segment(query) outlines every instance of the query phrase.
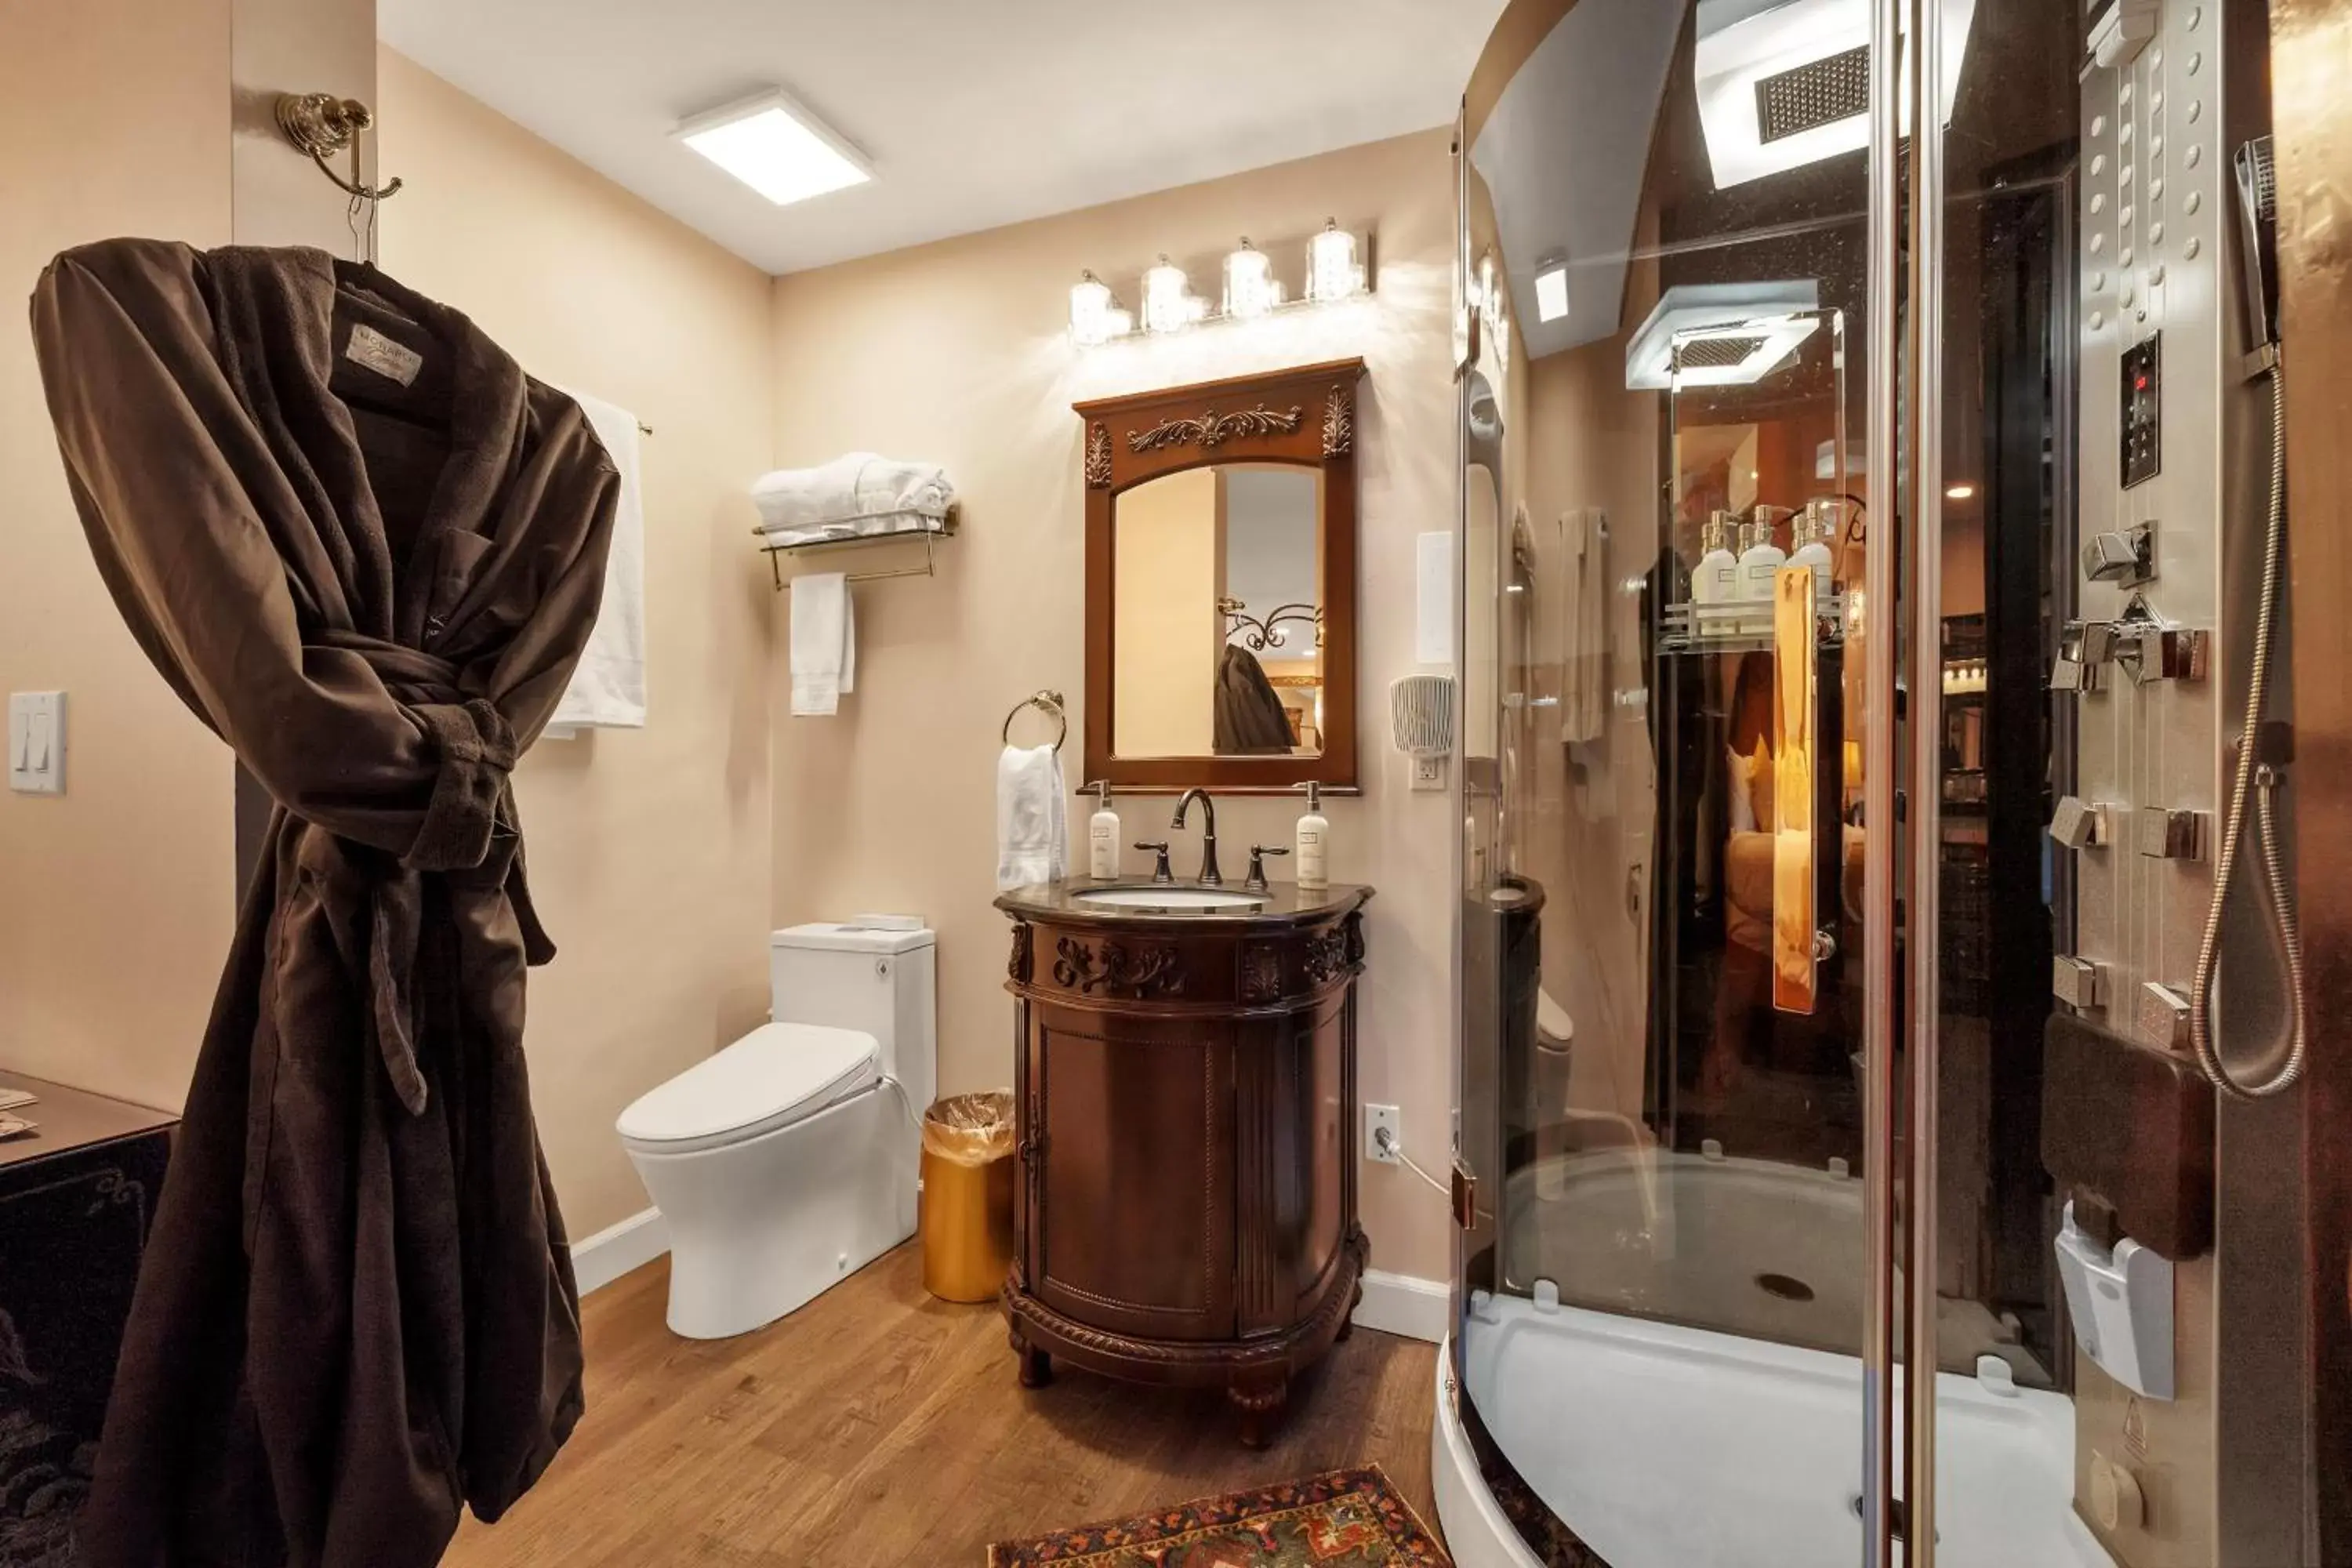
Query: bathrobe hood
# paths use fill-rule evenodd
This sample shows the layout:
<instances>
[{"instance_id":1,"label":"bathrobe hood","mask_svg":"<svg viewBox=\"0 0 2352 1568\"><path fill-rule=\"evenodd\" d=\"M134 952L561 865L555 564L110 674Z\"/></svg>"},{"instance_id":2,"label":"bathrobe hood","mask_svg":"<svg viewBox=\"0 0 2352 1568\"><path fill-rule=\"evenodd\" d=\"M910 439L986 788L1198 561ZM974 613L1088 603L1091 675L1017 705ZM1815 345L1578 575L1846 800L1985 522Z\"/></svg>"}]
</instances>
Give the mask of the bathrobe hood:
<instances>
[{"instance_id":1,"label":"bathrobe hood","mask_svg":"<svg viewBox=\"0 0 2352 1568\"><path fill-rule=\"evenodd\" d=\"M541 1473L581 1413L577 1289L530 1112L521 1045L526 964L553 956L530 906L509 769L551 713L594 619L618 480L574 403L531 379L464 316L327 254L114 240L64 253L43 274L32 301L34 340L71 489L100 572L135 639L191 710L226 742L277 803L206 1031L142 1268L80 1535L81 1561L97 1568L177 1568L180 1564L420 1565L438 1561L464 1503L494 1519Z\"/></svg>"}]
</instances>

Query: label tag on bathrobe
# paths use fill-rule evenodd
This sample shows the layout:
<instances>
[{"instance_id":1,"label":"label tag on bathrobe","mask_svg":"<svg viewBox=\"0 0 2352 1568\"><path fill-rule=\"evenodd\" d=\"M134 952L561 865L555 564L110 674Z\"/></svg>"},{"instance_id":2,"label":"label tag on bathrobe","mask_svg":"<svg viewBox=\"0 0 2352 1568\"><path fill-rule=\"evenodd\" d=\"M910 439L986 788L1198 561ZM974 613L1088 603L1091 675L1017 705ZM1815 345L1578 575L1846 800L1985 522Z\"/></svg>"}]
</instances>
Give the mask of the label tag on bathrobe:
<instances>
[{"instance_id":1,"label":"label tag on bathrobe","mask_svg":"<svg viewBox=\"0 0 2352 1568\"><path fill-rule=\"evenodd\" d=\"M344 356L354 363L404 387L413 383L422 366L423 355L364 324L354 325Z\"/></svg>"}]
</instances>

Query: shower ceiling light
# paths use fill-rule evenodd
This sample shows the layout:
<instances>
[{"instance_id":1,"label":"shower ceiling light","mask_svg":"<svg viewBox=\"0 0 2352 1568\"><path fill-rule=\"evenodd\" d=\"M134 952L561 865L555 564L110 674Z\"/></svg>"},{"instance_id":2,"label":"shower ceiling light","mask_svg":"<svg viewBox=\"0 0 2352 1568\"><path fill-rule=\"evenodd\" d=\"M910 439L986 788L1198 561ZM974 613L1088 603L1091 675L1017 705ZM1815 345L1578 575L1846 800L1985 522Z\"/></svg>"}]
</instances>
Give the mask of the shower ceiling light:
<instances>
[{"instance_id":1,"label":"shower ceiling light","mask_svg":"<svg viewBox=\"0 0 2352 1568\"><path fill-rule=\"evenodd\" d=\"M873 177L869 163L855 147L781 90L772 89L682 122L673 133L679 141L780 206L868 182Z\"/></svg>"},{"instance_id":2,"label":"shower ceiling light","mask_svg":"<svg viewBox=\"0 0 2352 1568\"><path fill-rule=\"evenodd\" d=\"M1534 279L1538 319L1540 322L1548 323L1565 319L1570 313L1569 275L1566 258L1555 256L1540 261Z\"/></svg>"},{"instance_id":3,"label":"shower ceiling light","mask_svg":"<svg viewBox=\"0 0 2352 1568\"><path fill-rule=\"evenodd\" d=\"M1266 314L1282 301L1281 285L1273 279L1270 258L1255 248L1244 236L1236 249L1225 258L1223 314L1232 319L1251 320Z\"/></svg>"},{"instance_id":4,"label":"shower ceiling light","mask_svg":"<svg viewBox=\"0 0 2352 1568\"><path fill-rule=\"evenodd\" d=\"M1762 284L1680 285L1668 289L1629 343L1626 354L1626 385L1633 390L1672 390L1675 386L1750 385L1776 369L1819 328L1817 283L1806 280Z\"/></svg>"},{"instance_id":5,"label":"shower ceiling light","mask_svg":"<svg viewBox=\"0 0 2352 1568\"><path fill-rule=\"evenodd\" d=\"M1694 81L1716 185L1719 190L1864 148L1869 139L1870 0L1699 0ZM1945 0L1941 6L1943 69L1938 91L1939 124L1949 123L1977 0ZM1903 130L1907 135L1913 118L1907 94L1899 107Z\"/></svg>"}]
</instances>

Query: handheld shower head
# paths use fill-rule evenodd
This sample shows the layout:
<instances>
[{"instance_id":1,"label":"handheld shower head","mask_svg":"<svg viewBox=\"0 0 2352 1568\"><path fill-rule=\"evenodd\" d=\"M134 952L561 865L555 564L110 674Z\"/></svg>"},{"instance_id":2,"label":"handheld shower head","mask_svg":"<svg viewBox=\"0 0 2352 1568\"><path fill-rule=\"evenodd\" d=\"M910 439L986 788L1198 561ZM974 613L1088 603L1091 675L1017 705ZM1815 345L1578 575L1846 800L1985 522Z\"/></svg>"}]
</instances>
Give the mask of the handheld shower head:
<instances>
[{"instance_id":1,"label":"handheld shower head","mask_svg":"<svg viewBox=\"0 0 2352 1568\"><path fill-rule=\"evenodd\" d=\"M2266 135L2242 143L2232 159L2239 198L2242 279L2247 308L2247 327L2253 349L2259 350L2278 343L2276 270L2276 183L2272 137Z\"/></svg>"}]
</instances>

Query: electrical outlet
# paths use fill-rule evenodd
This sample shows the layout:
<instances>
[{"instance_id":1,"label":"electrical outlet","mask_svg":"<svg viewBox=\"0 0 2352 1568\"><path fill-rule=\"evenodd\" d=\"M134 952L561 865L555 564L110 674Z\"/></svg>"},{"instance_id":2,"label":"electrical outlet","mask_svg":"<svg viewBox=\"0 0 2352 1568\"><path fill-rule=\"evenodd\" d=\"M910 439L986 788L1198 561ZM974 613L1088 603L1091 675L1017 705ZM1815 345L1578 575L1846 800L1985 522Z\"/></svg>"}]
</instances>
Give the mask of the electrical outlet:
<instances>
[{"instance_id":1,"label":"electrical outlet","mask_svg":"<svg viewBox=\"0 0 2352 1568\"><path fill-rule=\"evenodd\" d=\"M1416 792L1443 791L1446 783L1446 758L1443 753L1434 755L1412 755L1412 789Z\"/></svg>"},{"instance_id":2,"label":"electrical outlet","mask_svg":"<svg viewBox=\"0 0 2352 1568\"><path fill-rule=\"evenodd\" d=\"M1365 1158L1377 1163L1394 1164L1400 1163L1396 1150L1402 1147L1400 1108L1394 1105L1366 1104L1363 1108L1363 1153ZM1388 1132L1390 1142L1384 1149L1380 1135L1384 1130Z\"/></svg>"}]
</instances>

